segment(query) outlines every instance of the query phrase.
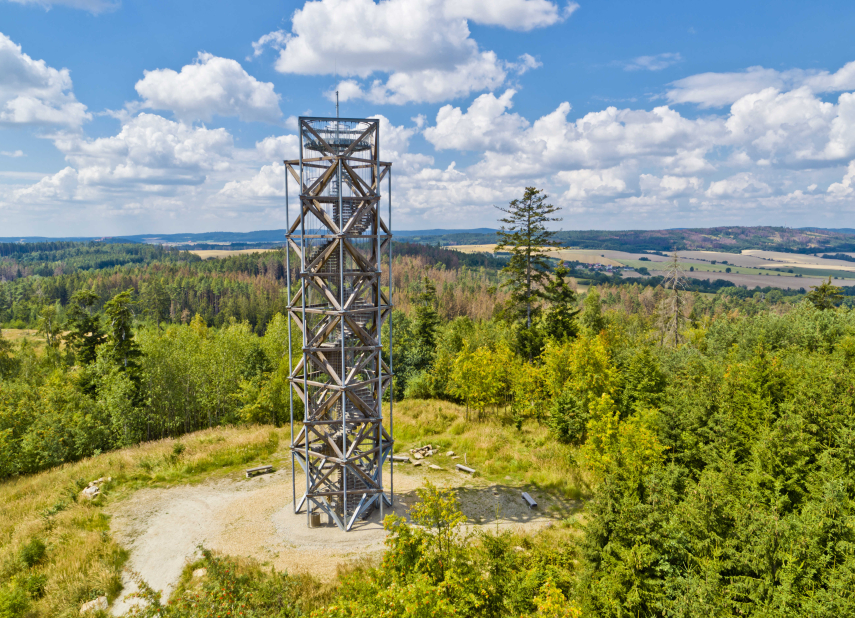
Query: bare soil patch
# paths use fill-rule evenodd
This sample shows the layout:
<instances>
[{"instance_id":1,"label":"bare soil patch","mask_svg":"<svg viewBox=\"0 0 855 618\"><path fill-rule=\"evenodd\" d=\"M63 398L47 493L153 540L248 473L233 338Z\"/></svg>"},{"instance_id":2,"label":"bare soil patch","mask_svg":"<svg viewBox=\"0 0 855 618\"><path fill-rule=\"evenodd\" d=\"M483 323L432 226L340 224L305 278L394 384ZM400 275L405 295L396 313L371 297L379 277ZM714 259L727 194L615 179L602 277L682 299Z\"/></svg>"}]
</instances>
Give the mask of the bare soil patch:
<instances>
[{"instance_id":1,"label":"bare soil patch","mask_svg":"<svg viewBox=\"0 0 855 618\"><path fill-rule=\"evenodd\" d=\"M197 557L199 545L230 555L250 557L281 570L296 572L305 571L325 580L333 579L339 566L363 556L380 558L386 536L378 509L368 520L357 522L350 532L345 533L328 523L320 528L308 529L305 511L295 516L293 511L290 469L283 468L272 474L247 479L236 477L201 484L139 490L127 499L110 507L112 531L118 542L130 550L129 568L166 597L170 594L185 564ZM527 489L539 503L538 510L529 510L520 497L521 488L494 484L453 471L415 470L405 464L395 466L395 503L393 509L386 507L383 514L393 512L404 517L417 499L415 490L422 485L426 477L439 486L457 488L463 511L473 529L483 526L535 529L569 516L581 508L581 502L561 499L535 490ZM130 605L126 596L137 590L132 577L127 573L124 579L125 591L112 608L114 616L126 611ZM304 479L297 476L298 495Z\"/></svg>"}]
</instances>

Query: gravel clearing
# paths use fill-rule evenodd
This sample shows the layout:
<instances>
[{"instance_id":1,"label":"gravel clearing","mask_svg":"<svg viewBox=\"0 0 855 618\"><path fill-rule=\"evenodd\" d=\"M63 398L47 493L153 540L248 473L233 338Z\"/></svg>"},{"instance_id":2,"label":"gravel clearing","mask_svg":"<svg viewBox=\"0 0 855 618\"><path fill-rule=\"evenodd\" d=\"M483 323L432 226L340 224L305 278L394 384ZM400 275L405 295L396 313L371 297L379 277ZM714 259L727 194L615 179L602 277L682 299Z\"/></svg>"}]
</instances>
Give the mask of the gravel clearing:
<instances>
[{"instance_id":1,"label":"gravel clearing","mask_svg":"<svg viewBox=\"0 0 855 618\"><path fill-rule=\"evenodd\" d=\"M138 490L129 498L111 507L111 529L117 540L131 552L127 570L137 573L166 599L172 591L185 565L198 557L198 545L230 555L250 557L281 570L296 572L311 566L310 574L325 580L334 579L338 566L358 557L382 554L386 534L378 510L367 520L357 522L349 533L342 533L322 515L322 528L308 528L305 511L296 515L292 511L290 469L280 469L273 473L247 479L237 477L193 485ZM395 513L404 517L417 499L415 492L426 477L439 486L458 488L463 510L473 526L495 526L498 503L499 526L532 529L551 523L575 510L577 506L534 491L542 509L530 511L519 497L520 489L495 485L454 472L412 469L404 463L395 466ZM126 598L138 588L127 571L124 577L124 592L111 609L113 615L120 615L129 609L134 600Z\"/></svg>"}]
</instances>

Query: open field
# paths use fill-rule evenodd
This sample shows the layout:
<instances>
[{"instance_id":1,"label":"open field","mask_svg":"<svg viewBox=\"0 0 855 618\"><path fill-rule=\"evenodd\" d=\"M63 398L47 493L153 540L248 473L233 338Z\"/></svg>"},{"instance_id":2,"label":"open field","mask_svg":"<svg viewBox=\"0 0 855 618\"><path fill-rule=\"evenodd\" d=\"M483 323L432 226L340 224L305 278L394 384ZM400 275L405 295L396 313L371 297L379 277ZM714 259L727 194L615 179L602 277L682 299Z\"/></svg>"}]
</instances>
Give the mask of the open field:
<instances>
[{"instance_id":1,"label":"open field","mask_svg":"<svg viewBox=\"0 0 855 618\"><path fill-rule=\"evenodd\" d=\"M830 269L855 272L855 263L841 260L828 259L813 255L792 254L788 253L765 251L745 250L742 255L746 255L783 264L790 264L804 268L821 269L825 270Z\"/></svg>"},{"instance_id":2,"label":"open field","mask_svg":"<svg viewBox=\"0 0 855 618\"><path fill-rule=\"evenodd\" d=\"M2 329L0 336L11 341L16 342L26 338L33 340L34 343L40 344L44 344L44 338L36 330L30 329Z\"/></svg>"},{"instance_id":3,"label":"open field","mask_svg":"<svg viewBox=\"0 0 855 618\"><path fill-rule=\"evenodd\" d=\"M322 580L331 580L338 566L350 564L362 551L379 558L385 537L378 513L345 534L332 527L307 529L305 514L293 515L288 430L262 426L216 428L107 453L33 475L0 482L0 564L5 578L17 576L11 569L25 544L38 538L49 548L39 570L47 579L46 592L34 608L43 616L76 616L82 603L105 593L116 611L128 608L124 597L136 588L129 570L134 570L157 589L168 592L176 584L186 563L195 559L198 544L232 555L252 558L265 565L306 573ZM576 464L575 450L550 440L546 428L529 421L519 430L496 419L464 422L464 409L448 402L407 400L395 406L396 452L431 443L441 453L426 460L442 470L396 463L394 470L395 512L405 516L416 500L415 491L427 478L439 486L455 489L470 527L489 526L531 535L548 526L563 530L563 522L579 519L586 485ZM103 494L90 503L79 496L89 480L111 478L102 487ZM460 454L478 473L474 478L456 471L447 449ZM246 480L243 469L262 463L274 465L274 473ZM539 502L539 510L529 511L519 496L526 490ZM303 475L297 474L297 490L305 484ZM391 481L392 470L387 463L384 476ZM325 560L310 560L322 552Z\"/></svg>"},{"instance_id":4,"label":"open field","mask_svg":"<svg viewBox=\"0 0 855 618\"><path fill-rule=\"evenodd\" d=\"M29 341L38 355L43 354L46 343L44 336L40 334L35 329L2 329L0 332L0 338L12 341L16 345L25 339ZM60 341L60 349L65 349L65 341Z\"/></svg>"},{"instance_id":5,"label":"open field","mask_svg":"<svg viewBox=\"0 0 855 618\"><path fill-rule=\"evenodd\" d=\"M810 287L819 285L828 279L804 276L797 278L791 275L787 277L774 275L768 276L754 274L748 275L735 273L713 272L705 272L696 270L695 272L685 272L686 276L693 278L710 281L714 281L719 279L731 282L738 286L742 286L752 289L758 286L762 288L767 287L775 287L783 289L792 289L796 290L803 288L810 292ZM664 275L666 271L656 270L650 270L651 275ZM848 283L843 280L836 280L833 284L844 287ZM855 281L850 281L847 285L855 285Z\"/></svg>"},{"instance_id":6,"label":"open field","mask_svg":"<svg viewBox=\"0 0 855 618\"><path fill-rule=\"evenodd\" d=\"M190 250L189 252L199 256L203 259L208 259L223 258L241 254L259 253L279 250L270 248L266 249L260 248L258 249L226 250Z\"/></svg>"},{"instance_id":7,"label":"open field","mask_svg":"<svg viewBox=\"0 0 855 618\"><path fill-rule=\"evenodd\" d=\"M830 276L840 286L855 285L855 263L839 260L827 259L811 255L755 250L745 250L740 254L712 251L677 251L678 259L687 276L710 281L720 279L750 288L771 286L787 289L809 288L819 284ZM593 251L589 249L561 249L550 251L556 258L585 263L628 267L634 269L645 267L653 275L663 275L662 266L670 257L652 254L626 252L613 250ZM465 252L492 252L496 245L464 245L451 248ZM627 271L624 276L630 279L634 274ZM728 267L732 272L726 273Z\"/></svg>"},{"instance_id":8,"label":"open field","mask_svg":"<svg viewBox=\"0 0 855 618\"><path fill-rule=\"evenodd\" d=\"M607 255L609 253L622 253L620 252L610 252L604 251L600 253L594 252L590 250L581 250L558 248L552 248L549 252L552 257L568 261L578 261L588 263L597 263L605 265L621 266L621 263ZM468 245L452 246L447 248L465 253L494 253L496 244L486 244L484 245Z\"/></svg>"}]
</instances>

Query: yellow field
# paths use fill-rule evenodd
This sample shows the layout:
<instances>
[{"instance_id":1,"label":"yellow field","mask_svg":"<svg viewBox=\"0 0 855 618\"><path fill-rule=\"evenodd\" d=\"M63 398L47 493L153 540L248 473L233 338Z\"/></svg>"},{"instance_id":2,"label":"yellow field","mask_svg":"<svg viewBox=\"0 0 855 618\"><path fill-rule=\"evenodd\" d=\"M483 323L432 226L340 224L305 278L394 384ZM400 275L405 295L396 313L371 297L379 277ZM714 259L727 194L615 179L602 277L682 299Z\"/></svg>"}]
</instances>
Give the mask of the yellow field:
<instances>
[{"instance_id":1,"label":"yellow field","mask_svg":"<svg viewBox=\"0 0 855 618\"><path fill-rule=\"evenodd\" d=\"M819 269L826 270L831 269L843 271L855 272L855 262L850 262L839 260L827 259L811 255L807 255L768 251L756 250L744 250L743 254L784 265L797 266L803 268Z\"/></svg>"},{"instance_id":2,"label":"yellow field","mask_svg":"<svg viewBox=\"0 0 855 618\"><path fill-rule=\"evenodd\" d=\"M203 259L215 259L229 257L234 255L275 251L279 249L260 249L224 250L191 250L189 252L199 256Z\"/></svg>"},{"instance_id":3,"label":"yellow field","mask_svg":"<svg viewBox=\"0 0 855 618\"><path fill-rule=\"evenodd\" d=\"M556 258L569 261L576 261L593 264L598 264L616 266L622 266L621 262L607 257L606 258L604 253L595 253L588 250L580 250L559 248L549 249L549 253ZM493 253L496 246L495 244L486 244L482 245L467 245L451 246L447 248L465 253Z\"/></svg>"}]
</instances>

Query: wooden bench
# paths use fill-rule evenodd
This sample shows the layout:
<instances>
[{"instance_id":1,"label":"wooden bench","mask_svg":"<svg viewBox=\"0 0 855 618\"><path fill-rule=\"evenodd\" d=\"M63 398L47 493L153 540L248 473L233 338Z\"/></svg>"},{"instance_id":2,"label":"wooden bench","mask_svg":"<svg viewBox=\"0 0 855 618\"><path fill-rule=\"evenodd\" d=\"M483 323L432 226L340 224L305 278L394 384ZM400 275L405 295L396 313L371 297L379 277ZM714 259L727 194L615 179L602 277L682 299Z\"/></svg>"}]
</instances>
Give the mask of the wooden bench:
<instances>
[{"instance_id":1,"label":"wooden bench","mask_svg":"<svg viewBox=\"0 0 855 618\"><path fill-rule=\"evenodd\" d=\"M536 508L537 508L537 503L527 492L523 492L522 497L524 501L528 506L530 510Z\"/></svg>"},{"instance_id":2,"label":"wooden bench","mask_svg":"<svg viewBox=\"0 0 855 618\"><path fill-rule=\"evenodd\" d=\"M460 471L465 472L470 474L474 474L476 471L473 469L468 467L461 464L456 464L456 468Z\"/></svg>"},{"instance_id":3,"label":"wooden bench","mask_svg":"<svg viewBox=\"0 0 855 618\"><path fill-rule=\"evenodd\" d=\"M261 474L272 473L273 469L272 465L264 465L252 468L246 470L246 477L249 478L257 474Z\"/></svg>"},{"instance_id":4,"label":"wooden bench","mask_svg":"<svg viewBox=\"0 0 855 618\"><path fill-rule=\"evenodd\" d=\"M410 459L409 456L405 455L393 455L391 459L395 462L400 462L409 463Z\"/></svg>"}]
</instances>

